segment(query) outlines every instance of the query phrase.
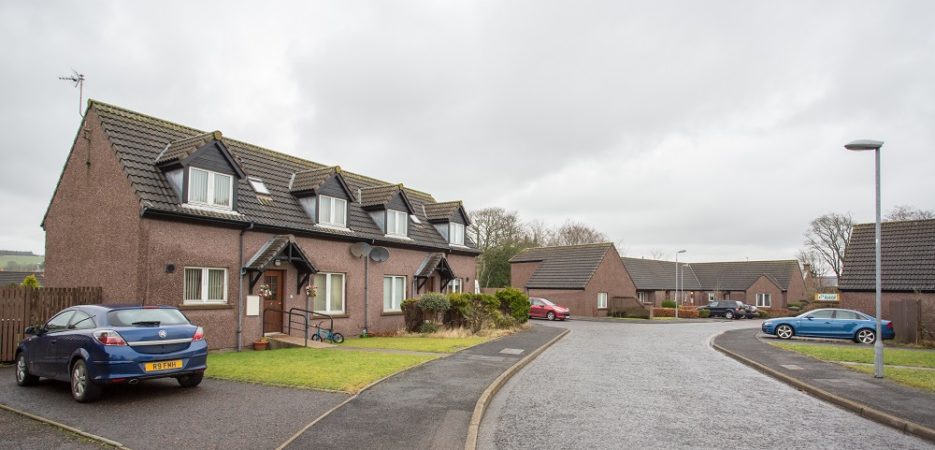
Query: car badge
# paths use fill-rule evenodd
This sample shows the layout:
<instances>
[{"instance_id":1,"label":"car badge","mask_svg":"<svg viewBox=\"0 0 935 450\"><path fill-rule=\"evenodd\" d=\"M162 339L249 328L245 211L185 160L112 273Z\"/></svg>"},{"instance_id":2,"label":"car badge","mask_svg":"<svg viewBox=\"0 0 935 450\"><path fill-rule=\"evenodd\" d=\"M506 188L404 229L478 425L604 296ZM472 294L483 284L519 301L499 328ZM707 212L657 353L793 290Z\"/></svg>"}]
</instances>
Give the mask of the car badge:
<instances>
[{"instance_id":1,"label":"car badge","mask_svg":"<svg viewBox=\"0 0 935 450\"><path fill-rule=\"evenodd\" d=\"M167 334L168 333L164 330L159 330L158 334L160 338L166 338Z\"/></svg>"}]
</instances>

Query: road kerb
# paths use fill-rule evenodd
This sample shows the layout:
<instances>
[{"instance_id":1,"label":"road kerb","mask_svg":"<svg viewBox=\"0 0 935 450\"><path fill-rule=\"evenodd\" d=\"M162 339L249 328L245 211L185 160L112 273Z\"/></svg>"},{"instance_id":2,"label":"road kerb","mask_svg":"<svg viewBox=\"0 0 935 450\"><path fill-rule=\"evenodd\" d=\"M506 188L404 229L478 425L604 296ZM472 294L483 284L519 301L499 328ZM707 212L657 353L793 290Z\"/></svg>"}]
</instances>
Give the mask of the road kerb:
<instances>
[{"instance_id":1,"label":"road kerb","mask_svg":"<svg viewBox=\"0 0 935 450\"><path fill-rule=\"evenodd\" d=\"M26 417L61 429L88 439L96 441L121 450L130 450L128 447L118 442L90 433L78 429L53 420L49 419L19 410L4 404L0 403L0 408Z\"/></svg>"},{"instance_id":2,"label":"road kerb","mask_svg":"<svg viewBox=\"0 0 935 450\"><path fill-rule=\"evenodd\" d=\"M468 434L465 445L465 450L476 450L479 430L480 425L490 401L508 380L514 376L517 372L528 364L539 355L570 332L569 328L565 330L535 350L502 373L497 379L493 381L481 395L476 403L468 430Z\"/></svg>"},{"instance_id":3,"label":"road kerb","mask_svg":"<svg viewBox=\"0 0 935 450\"><path fill-rule=\"evenodd\" d=\"M724 332L722 332L712 338L709 342L712 347L730 357L765 374L826 401L830 402L864 417L935 443L935 429L931 428L897 417L864 404L842 397L771 368L725 348L715 343L716 338Z\"/></svg>"}]
</instances>

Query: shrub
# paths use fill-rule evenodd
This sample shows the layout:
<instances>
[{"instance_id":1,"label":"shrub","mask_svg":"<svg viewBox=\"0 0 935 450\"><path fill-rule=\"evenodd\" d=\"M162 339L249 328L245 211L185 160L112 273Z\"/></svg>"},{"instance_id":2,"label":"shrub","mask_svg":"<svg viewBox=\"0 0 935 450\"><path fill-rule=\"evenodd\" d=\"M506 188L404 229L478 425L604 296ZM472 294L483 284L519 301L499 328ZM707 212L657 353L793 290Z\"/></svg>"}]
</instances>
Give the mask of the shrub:
<instances>
[{"instance_id":1,"label":"shrub","mask_svg":"<svg viewBox=\"0 0 935 450\"><path fill-rule=\"evenodd\" d=\"M627 317L648 319L650 314L646 308L638 307L629 307L618 310L612 311L611 314L612 317L616 317L627 318Z\"/></svg>"},{"instance_id":2,"label":"shrub","mask_svg":"<svg viewBox=\"0 0 935 450\"><path fill-rule=\"evenodd\" d=\"M25 287L34 288L39 288L40 284L37 278L34 274L30 274L25 277L22 281L21 286Z\"/></svg>"},{"instance_id":3,"label":"shrub","mask_svg":"<svg viewBox=\"0 0 935 450\"><path fill-rule=\"evenodd\" d=\"M697 310L698 312L698 317L703 318L709 318L710 316L710 310L706 309L700 309L702 310Z\"/></svg>"},{"instance_id":4,"label":"shrub","mask_svg":"<svg viewBox=\"0 0 935 450\"><path fill-rule=\"evenodd\" d=\"M653 317L675 317L675 312L674 308L663 308L653 307Z\"/></svg>"},{"instance_id":5,"label":"shrub","mask_svg":"<svg viewBox=\"0 0 935 450\"><path fill-rule=\"evenodd\" d=\"M692 308L680 308L678 314L679 318L699 318L699 310Z\"/></svg>"},{"instance_id":6,"label":"shrub","mask_svg":"<svg viewBox=\"0 0 935 450\"><path fill-rule=\"evenodd\" d=\"M500 329L504 329L511 328L517 325L517 320L512 316L508 314L505 314L498 310L493 312L492 317L494 327Z\"/></svg>"},{"instance_id":7,"label":"shrub","mask_svg":"<svg viewBox=\"0 0 935 450\"><path fill-rule=\"evenodd\" d=\"M401 303L401 307L404 317L406 331L411 332L415 332L419 330L424 322L424 313L419 307L419 299L410 298L405 300Z\"/></svg>"},{"instance_id":8,"label":"shrub","mask_svg":"<svg viewBox=\"0 0 935 450\"><path fill-rule=\"evenodd\" d=\"M470 303L470 307L465 310L466 321L470 326L471 330L475 333L479 332L492 317L495 313L499 313L499 308L500 302L495 297L485 294L463 294L463 298Z\"/></svg>"},{"instance_id":9,"label":"shrub","mask_svg":"<svg viewBox=\"0 0 935 450\"><path fill-rule=\"evenodd\" d=\"M673 308L673 310L676 306L676 302L672 300L665 300L661 303L662 308Z\"/></svg>"},{"instance_id":10,"label":"shrub","mask_svg":"<svg viewBox=\"0 0 935 450\"><path fill-rule=\"evenodd\" d=\"M507 288L496 292L495 295L500 304L500 310L510 315L518 323L525 323L529 317L529 310L530 306L528 296L524 293L514 288Z\"/></svg>"},{"instance_id":11,"label":"shrub","mask_svg":"<svg viewBox=\"0 0 935 450\"><path fill-rule=\"evenodd\" d=\"M430 292L421 296L418 301L419 307L424 311L432 312L445 311L451 306L447 296L444 294L436 292Z\"/></svg>"},{"instance_id":12,"label":"shrub","mask_svg":"<svg viewBox=\"0 0 935 450\"><path fill-rule=\"evenodd\" d=\"M465 294L457 293L453 293L448 296L450 306L444 316L444 323L447 328L457 328L464 327L467 323L467 319L471 314L472 304Z\"/></svg>"},{"instance_id":13,"label":"shrub","mask_svg":"<svg viewBox=\"0 0 935 450\"><path fill-rule=\"evenodd\" d=\"M438 325L432 322L424 322L420 327L419 332L423 334L428 334L437 332L439 329Z\"/></svg>"},{"instance_id":14,"label":"shrub","mask_svg":"<svg viewBox=\"0 0 935 450\"><path fill-rule=\"evenodd\" d=\"M760 310L758 312L758 317L762 319L764 319L769 318L769 314L766 311Z\"/></svg>"}]
</instances>

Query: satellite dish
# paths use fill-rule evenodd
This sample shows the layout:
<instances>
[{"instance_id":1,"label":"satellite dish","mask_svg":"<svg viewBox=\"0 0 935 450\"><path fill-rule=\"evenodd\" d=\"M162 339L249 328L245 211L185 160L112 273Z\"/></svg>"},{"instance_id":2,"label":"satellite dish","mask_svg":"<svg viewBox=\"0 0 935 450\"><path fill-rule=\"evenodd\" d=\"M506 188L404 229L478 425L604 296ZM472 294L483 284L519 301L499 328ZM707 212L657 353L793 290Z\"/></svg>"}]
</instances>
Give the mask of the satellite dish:
<instances>
[{"instance_id":1,"label":"satellite dish","mask_svg":"<svg viewBox=\"0 0 935 450\"><path fill-rule=\"evenodd\" d=\"M382 247L373 247L370 253L370 258L375 262L383 262L389 259L389 252L386 248Z\"/></svg>"},{"instance_id":2,"label":"satellite dish","mask_svg":"<svg viewBox=\"0 0 935 450\"><path fill-rule=\"evenodd\" d=\"M356 258L360 258L369 255L371 252L372 247L365 242L358 242L351 245L349 249L351 254Z\"/></svg>"}]
</instances>

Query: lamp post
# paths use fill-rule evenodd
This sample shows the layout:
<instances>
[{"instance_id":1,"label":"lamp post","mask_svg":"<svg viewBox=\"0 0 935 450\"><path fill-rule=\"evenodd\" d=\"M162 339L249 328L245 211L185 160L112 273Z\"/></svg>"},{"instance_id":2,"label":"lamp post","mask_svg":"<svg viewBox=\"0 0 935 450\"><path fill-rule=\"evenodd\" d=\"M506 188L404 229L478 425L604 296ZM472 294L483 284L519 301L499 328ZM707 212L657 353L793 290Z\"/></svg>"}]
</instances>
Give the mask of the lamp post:
<instances>
[{"instance_id":1,"label":"lamp post","mask_svg":"<svg viewBox=\"0 0 935 450\"><path fill-rule=\"evenodd\" d=\"M675 304L676 302L675 311L675 318L678 319L679 307L679 297L678 299L679 291L679 272L678 255L687 251L683 249L676 252L675 259Z\"/></svg>"},{"instance_id":2,"label":"lamp post","mask_svg":"<svg viewBox=\"0 0 935 450\"><path fill-rule=\"evenodd\" d=\"M884 141L868 140L855 140L845 145L846 150L859 151L873 150L875 154L875 186L876 208L875 237L875 285L876 331L874 347L874 377L883 379L883 345L882 340L881 301L881 200L880 151Z\"/></svg>"}]
</instances>

